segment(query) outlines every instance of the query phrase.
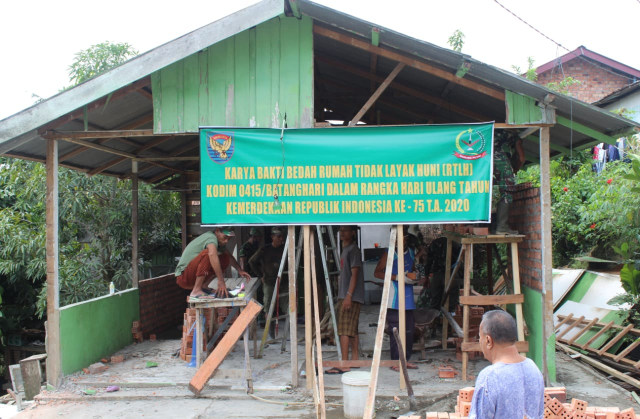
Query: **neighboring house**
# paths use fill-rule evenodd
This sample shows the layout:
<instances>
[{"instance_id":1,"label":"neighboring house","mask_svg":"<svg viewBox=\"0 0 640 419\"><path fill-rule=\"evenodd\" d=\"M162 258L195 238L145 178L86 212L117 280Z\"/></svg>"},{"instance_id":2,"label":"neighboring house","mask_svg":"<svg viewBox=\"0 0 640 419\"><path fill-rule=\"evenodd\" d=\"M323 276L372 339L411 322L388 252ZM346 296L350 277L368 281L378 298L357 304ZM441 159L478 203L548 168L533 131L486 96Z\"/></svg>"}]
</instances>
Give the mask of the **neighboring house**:
<instances>
[{"instance_id":1,"label":"neighboring house","mask_svg":"<svg viewBox=\"0 0 640 419\"><path fill-rule=\"evenodd\" d=\"M553 82L559 82L569 76L581 82L569 87L569 95L588 103L594 103L640 80L640 70L631 67L580 46L576 49L558 58L540 66L535 70L538 75L537 83L544 85Z\"/></svg>"},{"instance_id":2,"label":"neighboring house","mask_svg":"<svg viewBox=\"0 0 640 419\"><path fill-rule=\"evenodd\" d=\"M628 86L626 86L616 91L593 103L595 105L610 111L622 111L621 115L640 123L640 81L638 81Z\"/></svg>"}]
</instances>

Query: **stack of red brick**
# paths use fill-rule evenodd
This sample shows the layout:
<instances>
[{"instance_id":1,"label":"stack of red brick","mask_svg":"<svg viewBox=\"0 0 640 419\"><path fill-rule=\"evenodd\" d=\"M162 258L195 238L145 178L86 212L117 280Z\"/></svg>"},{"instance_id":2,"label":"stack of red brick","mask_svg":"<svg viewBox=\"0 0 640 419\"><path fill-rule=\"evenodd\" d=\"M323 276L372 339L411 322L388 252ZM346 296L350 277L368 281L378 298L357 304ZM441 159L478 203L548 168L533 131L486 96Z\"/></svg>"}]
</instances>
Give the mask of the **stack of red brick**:
<instances>
[{"instance_id":1,"label":"stack of red brick","mask_svg":"<svg viewBox=\"0 0 640 419\"><path fill-rule=\"evenodd\" d=\"M143 333L140 329L140 322L138 321L133 321L132 323L132 327L131 332L132 330L133 339L135 342L140 343L144 341Z\"/></svg>"},{"instance_id":2,"label":"stack of red brick","mask_svg":"<svg viewBox=\"0 0 640 419\"><path fill-rule=\"evenodd\" d=\"M193 348L193 338L196 328L195 324L196 320L196 309L188 308L184 314L183 327L183 334L181 343L180 356L181 360L190 361ZM208 327L204 327L202 338L198 340L202 346L203 350L206 350L208 339L205 338L208 337L209 333L207 333ZM204 309L205 319L205 323L208 325L212 319L213 309Z\"/></svg>"},{"instance_id":3,"label":"stack of red brick","mask_svg":"<svg viewBox=\"0 0 640 419\"><path fill-rule=\"evenodd\" d=\"M572 399L571 403L566 403L566 389L563 387L547 387L545 390L545 404L544 419L634 419L637 417L632 407L622 411L616 407L589 407L587 402L577 399ZM455 409L455 413L439 412L426 412L426 419L463 419L467 418L471 407L471 402L474 391L474 387L466 387L458 391L457 402ZM421 419L421 416L402 416L398 419Z\"/></svg>"},{"instance_id":4,"label":"stack of red brick","mask_svg":"<svg viewBox=\"0 0 640 419\"><path fill-rule=\"evenodd\" d=\"M464 235L489 235L489 227L478 227L478 224L445 224L443 228L445 231L449 231Z\"/></svg>"},{"instance_id":5,"label":"stack of red brick","mask_svg":"<svg viewBox=\"0 0 640 419\"><path fill-rule=\"evenodd\" d=\"M469 328L469 342L477 342L479 334L479 326L482 320L482 317L484 313L484 308L473 306L470 307ZM453 338L456 345L456 358L460 361L462 358L462 352L461 347L463 339L461 338ZM462 308L459 304L456 309L454 319L458 324L462 326L463 320ZM481 359L483 356L481 351L473 351L472 352L468 352L470 360L477 359Z\"/></svg>"}]
</instances>

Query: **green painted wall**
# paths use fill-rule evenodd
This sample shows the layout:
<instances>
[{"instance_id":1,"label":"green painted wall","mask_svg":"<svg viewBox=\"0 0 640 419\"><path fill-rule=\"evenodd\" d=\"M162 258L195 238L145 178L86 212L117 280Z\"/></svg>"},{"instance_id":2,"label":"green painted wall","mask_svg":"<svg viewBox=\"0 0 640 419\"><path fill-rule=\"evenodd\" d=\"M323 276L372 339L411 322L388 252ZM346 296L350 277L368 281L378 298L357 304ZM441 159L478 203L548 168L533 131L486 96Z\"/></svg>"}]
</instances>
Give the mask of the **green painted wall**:
<instances>
[{"instance_id":1,"label":"green painted wall","mask_svg":"<svg viewBox=\"0 0 640 419\"><path fill-rule=\"evenodd\" d=\"M101 359L132 343L132 336L131 329L133 321L139 320L139 294L138 289L132 289L64 307L60 308L60 333L63 374L70 374Z\"/></svg>"},{"instance_id":2,"label":"green painted wall","mask_svg":"<svg viewBox=\"0 0 640 419\"><path fill-rule=\"evenodd\" d=\"M549 372L549 377L551 381L556 381L555 344L555 335L552 336L550 342L544 342L543 325L543 300L542 295L539 291L525 286L521 287L525 300L523 307L524 316L528 331L529 353L526 355L533 360L542 371L544 353L543 349L546 344L547 347L547 364Z\"/></svg>"},{"instance_id":3,"label":"green painted wall","mask_svg":"<svg viewBox=\"0 0 640 419\"><path fill-rule=\"evenodd\" d=\"M227 126L268 128L281 126L285 112L289 128L307 128L313 126L313 22L306 15L300 19L282 16L270 20L218 43L152 74L152 82L154 109L154 133L197 132L199 126Z\"/></svg>"},{"instance_id":4,"label":"green painted wall","mask_svg":"<svg viewBox=\"0 0 640 419\"><path fill-rule=\"evenodd\" d=\"M507 109L507 123L512 124L520 124L541 122L543 118L542 115L542 111L540 107L536 105L536 100L528 96L522 95L506 90L505 93L505 97Z\"/></svg>"}]
</instances>

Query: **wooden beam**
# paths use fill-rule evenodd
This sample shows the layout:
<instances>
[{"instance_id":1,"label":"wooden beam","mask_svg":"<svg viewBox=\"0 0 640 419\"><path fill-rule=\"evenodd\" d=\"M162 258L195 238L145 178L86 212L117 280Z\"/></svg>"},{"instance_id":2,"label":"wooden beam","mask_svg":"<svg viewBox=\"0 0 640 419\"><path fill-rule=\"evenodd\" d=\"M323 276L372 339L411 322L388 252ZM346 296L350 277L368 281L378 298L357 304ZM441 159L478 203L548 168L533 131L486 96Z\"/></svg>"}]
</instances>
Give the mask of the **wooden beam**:
<instances>
[{"instance_id":1,"label":"wooden beam","mask_svg":"<svg viewBox=\"0 0 640 419\"><path fill-rule=\"evenodd\" d=\"M349 125L350 126L356 125L364 115L387 88L399 73L406 65L402 63L398 63L396 66L383 82L376 90L354 117L350 122Z\"/></svg>"},{"instance_id":2,"label":"wooden beam","mask_svg":"<svg viewBox=\"0 0 640 419\"><path fill-rule=\"evenodd\" d=\"M537 128L548 127L552 127L556 124L545 124L541 123L531 124L515 124L499 123L495 123L494 126L495 129L507 129L530 128Z\"/></svg>"},{"instance_id":3,"label":"wooden beam","mask_svg":"<svg viewBox=\"0 0 640 419\"><path fill-rule=\"evenodd\" d=\"M371 368L371 377L369 386L367 399L365 405L364 419L372 419L374 414L375 396L377 386L383 340L388 303L391 285L391 278L397 232L396 228L392 228L390 234L387 256L383 289L381 300L380 309L374 346L373 360Z\"/></svg>"},{"instance_id":4,"label":"wooden beam","mask_svg":"<svg viewBox=\"0 0 640 419\"><path fill-rule=\"evenodd\" d=\"M565 155L569 155L571 153L571 149L549 142L549 148L552 150L557 151ZM540 143L540 138L534 135L530 135L523 139L525 139L528 141L538 144Z\"/></svg>"},{"instance_id":5,"label":"wooden beam","mask_svg":"<svg viewBox=\"0 0 640 419\"><path fill-rule=\"evenodd\" d=\"M311 389L313 384L309 377L313 376L314 372L313 373L312 344L313 340L312 331L312 304L311 281L310 241L310 229L309 225L303 225L303 232L304 237L303 246L304 269L305 321L305 356L306 364L305 368L306 384L306 389Z\"/></svg>"},{"instance_id":6,"label":"wooden beam","mask_svg":"<svg viewBox=\"0 0 640 419\"><path fill-rule=\"evenodd\" d=\"M49 139L87 139L129 137L141 137L139 136L147 137L154 136L153 129L138 129L136 130L115 130L93 131L47 131L42 136Z\"/></svg>"},{"instance_id":7,"label":"wooden beam","mask_svg":"<svg viewBox=\"0 0 640 419\"><path fill-rule=\"evenodd\" d=\"M429 64L421 60L404 55L388 49L372 45L367 42L358 39L352 36L341 33L314 24L314 33L318 35L332 39L341 43L349 45L384 57L404 64L443 79L450 81L498 100L504 102L505 98L505 92L467 79L457 77L448 71Z\"/></svg>"},{"instance_id":8,"label":"wooden beam","mask_svg":"<svg viewBox=\"0 0 640 419\"><path fill-rule=\"evenodd\" d=\"M433 104L438 105L448 110L473 119L475 121L488 121L493 119L486 116L451 103L441 98L402 84L396 81L391 83L390 88L407 94ZM382 82L384 80L382 77L371 74L356 67L346 64L341 61L323 56L316 56L315 59L319 61L324 62L332 66L351 73L360 77L366 78L372 81Z\"/></svg>"},{"instance_id":9,"label":"wooden beam","mask_svg":"<svg viewBox=\"0 0 640 419\"><path fill-rule=\"evenodd\" d=\"M289 224L288 228L289 242L288 256L289 278L289 315L290 339L292 387L298 387L298 356L297 333L297 305L296 282L296 277L295 242L295 226Z\"/></svg>"},{"instance_id":10,"label":"wooden beam","mask_svg":"<svg viewBox=\"0 0 640 419\"><path fill-rule=\"evenodd\" d=\"M466 296L460 296L459 298L460 304L473 305L485 306L492 305L515 304L520 304L524 302L524 294L517 294L515 295L492 295Z\"/></svg>"},{"instance_id":11,"label":"wooden beam","mask_svg":"<svg viewBox=\"0 0 640 419\"><path fill-rule=\"evenodd\" d=\"M206 384L226 357L245 330L256 317L262 309L262 305L251 299L214 349L193 377L188 387L195 395L199 395Z\"/></svg>"},{"instance_id":12,"label":"wooden beam","mask_svg":"<svg viewBox=\"0 0 640 419\"><path fill-rule=\"evenodd\" d=\"M138 227L139 223L138 216L138 201L139 196L138 185L138 161L131 161L133 175L131 179L132 203L132 247L132 288L138 288L139 271L138 266Z\"/></svg>"},{"instance_id":13,"label":"wooden beam","mask_svg":"<svg viewBox=\"0 0 640 419\"><path fill-rule=\"evenodd\" d=\"M118 128L124 130L140 128L139 127L153 121L153 113L149 113L130 122ZM72 158L85 151L90 149L87 147L81 146L59 157L59 160L62 161ZM97 142L101 144L110 140L108 139L104 139Z\"/></svg>"},{"instance_id":14,"label":"wooden beam","mask_svg":"<svg viewBox=\"0 0 640 419\"><path fill-rule=\"evenodd\" d=\"M147 144L144 145L134 150L134 153L140 153L154 147L167 141L174 137L170 136L164 136L155 138ZM107 169L116 165L127 159L126 157L119 157L104 164L92 170L87 173L91 176L102 172ZM89 149L86 146L85 149Z\"/></svg>"},{"instance_id":15,"label":"wooden beam","mask_svg":"<svg viewBox=\"0 0 640 419\"><path fill-rule=\"evenodd\" d=\"M399 331L402 348L406 348L406 298L405 283L404 244L404 232L402 224L398 224L396 228L398 232L397 239L397 272L396 279L398 283L398 303ZM406 385L403 374L399 374L399 385L401 389L405 389ZM398 359L398 367L399 371L403 368Z\"/></svg>"},{"instance_id":16,"label":"wooden beam","mask_svg":"<svg viewBox=\"0 0 640 419\"><path fill-rule=\"evenodd\" d=\"M561 116L557 114L557 123L561 125L588 136L598 141L596 143L604 142L610 144L616 144L616 138L610 136L577 122Z\"/></svg>"},{"instance_id":17,"label":"wooden beam","mask_svg":"<svg viewBox=\"0 0 640 419\"><path fill-rule=\"evenodd\" d=\"M314 325L315 330L316 350L317 363L313 365L322 365L322 352L321 333L319 313L319 301L317 285L317 276L315 258L315 245L312 245L310 251L310 259L315 262L311 264L313 299ZM317 409L320 411L318 417L325 419L326 417L325 397L324 388L324 370L320 367L317 372L318 402ZM313 231L310 231L310 243L315 243Z\"/></svg>"},{"instance_id":18,"label":"wooden beam","mask_svg":"<svg viewBox=\"0 0 640 419\"><path fill-rule=\"evenodd\" d=\"M59 207L58 172L58 143L54 140L47 140L46 163L46 242L45 246L46 254L47 311L46 336L47 334L46 349L47 353L46 370L47 381L55 387L59 385L62 378L60 326L59 280Z\"/></svg>"}]
</instances>

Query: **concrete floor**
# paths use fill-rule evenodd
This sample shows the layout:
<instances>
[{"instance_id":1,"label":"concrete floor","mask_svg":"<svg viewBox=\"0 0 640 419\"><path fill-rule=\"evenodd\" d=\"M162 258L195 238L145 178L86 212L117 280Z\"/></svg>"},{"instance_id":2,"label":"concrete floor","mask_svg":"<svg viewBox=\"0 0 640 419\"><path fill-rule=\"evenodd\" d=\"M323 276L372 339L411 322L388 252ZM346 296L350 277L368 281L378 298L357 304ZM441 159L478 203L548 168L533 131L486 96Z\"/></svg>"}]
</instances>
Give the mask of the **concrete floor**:
<instances>
[{"instance_id":1,"label":"concrete floor","mask_svg":"<svg viewBox=\"0 0 640 419\"><path fill-rule=\"evenodd\" d=\"M180 340L161 340L132 345L118 352L127 358L124 363L110 365L108 370L100 374L91 375L80 372L67 376L59 389L41 393L36 404L17 415L16 418L46 418L63 416L67 419L84 418L140 417L175 418L250 417L254 418L315 417L312 393L306 390L306 381L301 377L298 389L291 389L290 353L280 354L280 344L272 344L265 348L263 359L251 359L255 396L263 400L255 399L246 394L243 341L239 342L197 399L186 387L196 370L186 366L185 362L171 356L180 346ZM453 412L458 390L463 387L473 385L473 379L488 363L484 360L471 361L469 367L470 381L463 382L459 375L451 379L438 379L437 367L450 363L459 371L462 364L456 360L454 350L428 349L426 360L418 360L420 354L415 352L412 360L419 365L419 369L409 371L410 379L421 412L432 411ZM568 399L575 397L586 401L592 406L616 406L622 409L637 406L630 393L608 380L598 372L561 353L557 353L558 384L567 387ZM409 410L406 392L400 390L398 373L386 368L380 368L376 398L377 418L394 418ZM360 328L363 352L371 355L378 316L378 306L364 306L361 315ZM325 375L325 390L328 406L328 418L342 418L342 387L340 375ZM323 359L337 359L336 347L323 345ZM298 349L300 365L304 363L304 344L299 344ZM111 393L105 392L106 387L118 385L121 390ZM94 396L82 395L82 389L98 390ZM389 359L387 336L382 358ZM156 368L146 368L147 361L157 362ZM304 336L303 327L299 326L298 336Z\"/></svg>"}]
</instances>

